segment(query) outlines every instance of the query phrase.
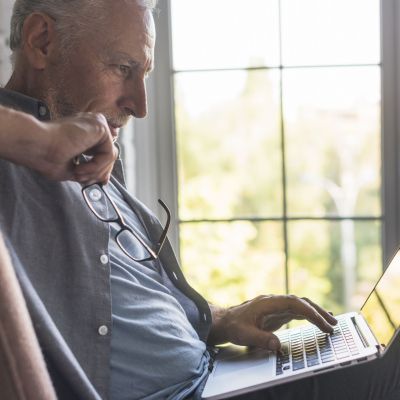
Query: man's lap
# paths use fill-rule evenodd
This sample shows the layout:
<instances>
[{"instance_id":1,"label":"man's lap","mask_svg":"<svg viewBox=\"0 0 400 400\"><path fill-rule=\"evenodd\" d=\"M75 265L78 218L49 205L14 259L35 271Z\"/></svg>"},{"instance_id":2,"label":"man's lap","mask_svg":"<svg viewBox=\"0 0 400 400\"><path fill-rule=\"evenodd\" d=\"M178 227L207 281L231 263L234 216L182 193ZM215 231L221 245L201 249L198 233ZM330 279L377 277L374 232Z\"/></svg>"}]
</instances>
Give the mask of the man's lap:
<instances>
[{"instance_id":1,"label":"man's lap","mask_svg":"<svg viewBox=\"0 0 400 400\"><path fill-rule=\"evenodd\" d=\"M369 362L349 367L303 379L245 395L234 397L234 400L244 399L249 400L334 400L400 400L400 339L399 336L383 358Z\"/></svg>"}]
</instances>

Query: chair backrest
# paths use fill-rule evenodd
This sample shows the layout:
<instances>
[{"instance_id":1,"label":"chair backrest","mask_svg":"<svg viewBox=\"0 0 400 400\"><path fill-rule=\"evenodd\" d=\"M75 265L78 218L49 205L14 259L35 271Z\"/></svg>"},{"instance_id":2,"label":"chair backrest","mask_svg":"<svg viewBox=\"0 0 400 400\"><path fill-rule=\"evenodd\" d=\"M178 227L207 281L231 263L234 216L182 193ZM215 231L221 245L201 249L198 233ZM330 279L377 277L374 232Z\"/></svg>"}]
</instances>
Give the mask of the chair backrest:
<instances>
[{"instance_id":1,"label":"chair backrest","mask_svg":"<svg viewBox=\"0 0 400 400\"><path fill-rule=\"evenodd\" d=\"M56 395L51 382L28 311L6 248L0 231L0 399L9 400L56 400Z\"/></svg>"}]
</instances>

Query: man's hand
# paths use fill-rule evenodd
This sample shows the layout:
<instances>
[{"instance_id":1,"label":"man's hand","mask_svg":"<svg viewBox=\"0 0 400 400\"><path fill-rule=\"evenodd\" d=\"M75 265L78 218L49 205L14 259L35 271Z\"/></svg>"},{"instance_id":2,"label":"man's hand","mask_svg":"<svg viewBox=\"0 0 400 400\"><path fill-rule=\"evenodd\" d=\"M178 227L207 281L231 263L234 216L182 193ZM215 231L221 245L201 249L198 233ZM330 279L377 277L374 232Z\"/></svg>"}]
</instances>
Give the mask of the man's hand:
<instances>
[{"instance_id":1,"label":"man's hand","mask_svg":"<svg viewBox=\"0 0 400 400\"><path fill-rule=\"evenodd\" d=\"M107 183L110 177L113 166L118 154L118 150L113 143L113 139L106 120L104 116L100 114L87 113L50 122L41 122L29 115L18 111L0 107L0 157L37 171L51 180L73 180L86 184L97 182ZM80 165L74 165L73 159L83 154L91 155L90 160Z\"/></svg>"},{"instance_id":2,"label":"man's hand","mask_svg":"<svg viewBox=\"0 0 400 400\"><path fill-rule=\"evenodd\" d=\"M118 150L113 144L113 139L105 118L102 114L95 114L88 113L76 115L77 116L56 121L42 124L47 134L47 143L46 150L42 159L37 160L36 169L44 175L53 180L75 180L81 183L89 184L96 182L107 183L110 177L113 166L118 154ZM89 161L76 165L71 161L83 153L91 156Z\"/></svg>"},{"instance_id":3,"label":"man's hand","mask_svg":"<svg viewBox=\"0 0 400 400\"><path fill-rule=\"evenodd\" d=\"M294 319L305 319L319 327L324 332L331 333L337 321L333 316L307 298L301 298L291 295L271 295L267 296L259 296L254 299L233 307L227 309L223 309L210 305L213 316L213 324L208 339L209 344L214 345L229 342L240 345L254 346L271 350L280 350L280 344L279 339L272 332L278 329L283 325Z\"/></svg>"}]
</instances>

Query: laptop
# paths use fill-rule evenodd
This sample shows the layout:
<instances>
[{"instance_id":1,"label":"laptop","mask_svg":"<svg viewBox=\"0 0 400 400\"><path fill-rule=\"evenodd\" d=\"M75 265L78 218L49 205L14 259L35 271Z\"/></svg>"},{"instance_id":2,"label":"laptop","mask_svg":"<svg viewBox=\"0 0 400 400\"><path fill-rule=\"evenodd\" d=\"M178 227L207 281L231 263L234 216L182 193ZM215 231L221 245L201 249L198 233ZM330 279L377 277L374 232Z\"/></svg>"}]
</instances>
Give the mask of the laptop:
<instances>
[{"instance_id":1,"label":"laptop","mask_svg":"<svg viewBox=\"0 0 400 400\"><path fill-rule=\"evenodd\" d=\"M360 311L347 313L337 316L338 322L331 335L322 332L316 326L309 324L275 332L281 341L282 349L278 353L260 349L249 349L245 347L231 345L219 348L215 356L213 365L202 394L202 398L212 400L223 399L269 387L279 384L372 360L383 356L398 334L400 321L400 250L399 250L369 295Z\"/></svg>"}]
</instances>

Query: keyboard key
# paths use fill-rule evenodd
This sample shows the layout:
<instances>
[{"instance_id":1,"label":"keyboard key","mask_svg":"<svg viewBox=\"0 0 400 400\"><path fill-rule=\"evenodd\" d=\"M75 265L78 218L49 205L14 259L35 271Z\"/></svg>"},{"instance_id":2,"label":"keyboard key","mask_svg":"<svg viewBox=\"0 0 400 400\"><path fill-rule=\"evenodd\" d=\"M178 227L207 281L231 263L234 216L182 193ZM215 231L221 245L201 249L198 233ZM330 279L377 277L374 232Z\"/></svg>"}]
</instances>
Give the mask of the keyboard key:
<instances>
[{"instance_id":1,"label":"keyboard key","mask_svg":"<svg viewBox=\"0 0 400 400\"><path fill-rule=\"evenodd\" d=\"M287 342L282 343L281 341L281 353L287 355L285 354L289 354L289 343Z\"/></svg>"},{"instance_id":2,"label":"keyboard key","mask_svg":"<svg viewBox=\"0 0 400 400\"><path fill-rule=\"evenodd\" d=\"M305 368L304 362L293 362L293 371L294 371Z\"/></svg>"},{"instance_id":3,"label":"keyboard key","mask_svg":"<svg viewBox=\"0 0 400 400\"><path fill-rule=\"evenodd\" d=\"M297 328L294 330L285 332L278 336L282 343L280 354L277 360L277 375L281 374L285 371L291 369L294 371L326 363L332 362L338 359L344 359L352 355L359 354L359 350L347 322L339 319L339 323L334 328L333 334L329 335L315 327Z\"/></svg>"},{"instance_id":4,"label":"keyboard key","mask_svg":"<svg viewBox=\"0 0 400 400\"><path fill-rule=\"evenodd\" d=\"M330 356L321 357L322 363L325 363L330 362L335 360L335 356L334 355L330 355Z\"/></svg>"},{"instance_id":5,"label":"keyboard key","mask_svg":"<svg viewBox=\"0 0 400 400\"><path fill-rule=\"evenodd\" d=\"M320 363L320 362L318 358L310 360L307 359L307 366L309 367L317 365L321 364Z\"/></svg>"}]
</instances>

